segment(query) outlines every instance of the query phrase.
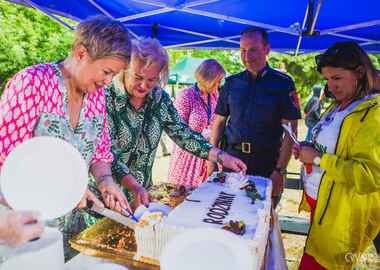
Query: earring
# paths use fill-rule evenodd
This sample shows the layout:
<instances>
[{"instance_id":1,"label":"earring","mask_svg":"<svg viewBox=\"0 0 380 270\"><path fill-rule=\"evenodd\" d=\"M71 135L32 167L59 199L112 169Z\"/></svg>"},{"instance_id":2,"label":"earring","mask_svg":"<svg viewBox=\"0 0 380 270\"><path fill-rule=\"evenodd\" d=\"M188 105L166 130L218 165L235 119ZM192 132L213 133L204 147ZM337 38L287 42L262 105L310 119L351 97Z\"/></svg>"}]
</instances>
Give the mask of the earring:
<instances>
[{"instance_id":1,"label":"earring","mask_svg":"<svg viewBox=\"0 0 380 270\"><path fill-rule=\"evenodd\" d=\"M358 86L358 80L356 80L356 89Z\"/></svg>"}]
</instances>

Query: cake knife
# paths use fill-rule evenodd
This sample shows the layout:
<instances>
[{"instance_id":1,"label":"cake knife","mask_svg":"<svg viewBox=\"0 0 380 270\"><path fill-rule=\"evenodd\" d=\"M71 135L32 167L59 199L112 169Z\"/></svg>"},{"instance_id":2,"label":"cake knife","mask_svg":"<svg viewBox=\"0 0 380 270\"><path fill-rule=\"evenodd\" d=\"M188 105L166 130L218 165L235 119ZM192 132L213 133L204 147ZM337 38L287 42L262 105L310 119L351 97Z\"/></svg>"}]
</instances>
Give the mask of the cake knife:
<instances>
[{"instance_id":1,"label":"cake knife","mask_svg":"<svg viewBox=\"0 0 380 270\"><path fill-rule=\"evenodd\" d=\"M120 223L133 229L135 224L137 223L137 222L117 212L105 207L103 208L100 207L96 204L89 200L87 200L87 207L89 208L93 211L99 214L109 218Z\"/></svg>"}]
</instances>

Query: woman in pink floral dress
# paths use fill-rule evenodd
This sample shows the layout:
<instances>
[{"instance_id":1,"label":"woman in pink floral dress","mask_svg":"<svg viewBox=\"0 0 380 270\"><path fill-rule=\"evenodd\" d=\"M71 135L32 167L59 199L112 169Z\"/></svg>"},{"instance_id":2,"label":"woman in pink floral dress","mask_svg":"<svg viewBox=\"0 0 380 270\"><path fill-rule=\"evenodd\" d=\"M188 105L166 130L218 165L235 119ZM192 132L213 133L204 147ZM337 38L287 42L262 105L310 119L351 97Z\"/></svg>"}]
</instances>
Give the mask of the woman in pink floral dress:
<instances>
[{"instance_id":1,"label":"woman in pink floral dress","mask_svg":"<svg viewBox=\"0 0 380 270\"><path fill-rule=\"evenodd\" d=\"M210 59L203 62L196 70L194 74L197 83L194 85L181 91L178 96L174 104L176 108L181 116L191 129L200 133L208 140L210 139L212 127L216 116L214 112L219 95L217 89L221 86L221 82L225 76L225 71L221 65L214 59ZM197 187L207 179L207 161L190 154L180 148L174 144L170 162L168 177L168 182L180 185L185 185L189 184L194 187Z\"/></svg>"},{"instance_id":2,"label":"woman in pink floral dress","mask_svg":"<svg viewBox=\"0 0 380 270\"><path fill-rule=\"evenodd\" d=\"M89 18L78 25L69 57L64 60L27 67L15 75L7 84L0 101L0 170L9 153L19 144L33 137L44 136L56 137L67 141L79 150L96 182L98 190L94 186L89 185L90 190L103 194L105 204L111 208L120 211L119 205L131 209L123 192L112 179L109 165L113 160L113 156L110 152L110 138L106 128L105 90L103 86L111 83L113 76L123 69L125 65L130 59L131 43L128 31L120 22L101 16ZM82 210L75 208L72 212L58 219L47 221L48 226L58 227L63 232L65 248L65 260L69 259L76 253L70 247L68 240L86 228L86 225ZM87 197L99 205L103 205L89 189L78 207L85 207Z\"/></svg>"}]
</instances>

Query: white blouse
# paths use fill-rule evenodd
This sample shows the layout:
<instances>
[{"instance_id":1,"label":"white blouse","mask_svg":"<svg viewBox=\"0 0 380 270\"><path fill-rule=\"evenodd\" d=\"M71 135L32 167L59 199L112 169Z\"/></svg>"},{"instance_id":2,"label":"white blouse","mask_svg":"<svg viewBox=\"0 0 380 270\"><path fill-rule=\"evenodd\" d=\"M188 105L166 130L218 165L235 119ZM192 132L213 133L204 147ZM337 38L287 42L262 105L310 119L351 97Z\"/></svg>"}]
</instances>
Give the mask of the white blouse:
<instances>
[{"instance_id":1,"label":"white blouse","mask_svg":"<svg viewBox=\"0 0 380 270\"><path fill-rule=\"evenodd\" d=\"M353 103L349 105L345 110L339 111L341 109L341 105L336 107L332 111L327 114L313 127L312 132L312 142L317 150L323 153L335 154L335 151L341 125L345 117L359 104L366 99L371 97L375 95L369 95L364 98ZM301 172L301 176L304 182L304 188L307 195L312 198L316 200L318 196L318 192L321 179L325 171L318 166L312 165L312 173L307 174L305 166L302 167Z\"/></svg>"}]
</instances>

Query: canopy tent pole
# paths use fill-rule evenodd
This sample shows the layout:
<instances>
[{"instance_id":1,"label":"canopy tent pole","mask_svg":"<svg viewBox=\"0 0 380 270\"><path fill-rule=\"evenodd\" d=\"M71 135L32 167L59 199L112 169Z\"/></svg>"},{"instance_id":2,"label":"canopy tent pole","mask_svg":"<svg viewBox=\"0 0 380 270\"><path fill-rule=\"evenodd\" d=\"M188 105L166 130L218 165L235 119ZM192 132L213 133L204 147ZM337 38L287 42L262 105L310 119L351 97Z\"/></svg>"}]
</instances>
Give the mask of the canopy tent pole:
<instances>
[{"instance_id":1,"label":"canopy tent pole","mask_svg":"<svg viewBox=\"0 0 380 270\"><path fill-rule=\"evenodd\" d=\"M161 8L163 9L159 9L151 11L141 13L133 15L122 17L117 19L118 21L123 22L140 18L151 16L159 14L168 12L174 10L171 8Z\"/></svg>"},{"instance_id":2,"label":"canopy tent pole","mask_svg":"<svg viewBox=\"0 0 380 270\"><path fill-rule=\"evenodd\" d=\"M368 43L371 44L380 44L380 41L376 40L373 40L365 38L361 38L353 36L346 35L342 34L334 33L335 34L331 34L331 35L344 38L351 39L356 39L354 40L362 41L368 44Z\"/></svg>"},{"instance_id":3,"label":"canopy tent pole","mask_svg":"<svg viewBox=\"0 0 380 270\"><path fill-rule=\"evenodd\" d=\"M380 40L374 40L347 35L336 33L339 32L351 30L352 30L360 28L373 26L378 25L380 24L380 20L373 20L375 21L370 21L362 23L354 24L341 27L334 28L320 31L320 35L329 35L346 38L349 39L355 39L360 41L364 41L365 42L360 44L361 46L365 45L374 44L380 44Z\"/></svg>"},{"instance_id":4,"label":"canopy tent pole","mask_svg":"<svg viewBox=\"0 0 380 270\"><path fill-rule=\"evenodd\" d=\"M29 0L22 0L30 6L40 11L49 17L67 28L71 30L72 30L76 29L74 27L67 24L58 18L56 17L52 14L40 6Z\"/></svg>"},{"instance_id":5,"label":"canopy tent pole","mask_svg":"<svg viewBox=\"0 0 380 270\"><path fill-rule=\"evenodd\" d=\"M188 8L191 4L187 5L174 6L166 4L161 2L149 0L133 0L133 1L159 7L169 7L176 10L193 14L214 18L233 22L243 24L250 25L277 31L294 35L299 35L299 31L295 31L288 28L281 27L268 24L264 23L261 23L244 19L237 18L235 17L218 14L210 12L197 10L196 9ZM196 4L203 4L211 1L200 1Z\"/></svg>"},{"instance_id":6,"label":"canopy tent pole","mask_svg":"<svg viewBox=\"0 0 380 270\"><path fill-rule=\"evenodd\" d=\"M313 36L315 24L317 19L322 1L323 0L319 0L317 8L317 10L314 17L314 0L309 0L309 2L302 27L302 29L304 28L306 20L307 18L307 30L300 35L295 53L295 56L299 55L298 54L302 36L306 36L309 37ZM321 34L318 31L317 35Z\"/></svg>"},{"instance_id":7,"label":"canopy tent pole","mask_svg":"<svg viewBox=\"0 0 380 270\"><path fill-rule=\"evenodd\" d=\"M163 8L147 12L145 12L129 16L124 17L117 19L121 22L146 17L163 13L169 12L177 9L172 6L171 8L169 5L162 5L165 7ZM193 2L185 6L187 6L187 7L199 5L212 2L219 1L217 0L201 0L199 1ZM141 3L150 4L152 3L147 3L143 1L137 0L131 0L133 1Z\"/></svg>"},{"instance_id":8,"label":"canopy tent pole","mask_svg":"<svg viewBox=\"0 0 380 270\"><path fill-rule=\"evenodd\" d=\"M92 0L86 0L89 2L98 9L104 14L110 18L115 19L112 15L96 3ZM129 32L133 37L138 38L138 35L136 34L128 28Z\"/></svg>"},{"instance_id":9,"label":"canopy tent pole","mask_svg":"<svg viewBox=\"0 0 380 270\"><path fill-rule=\"evenodd\" d=\"M157 39L158 34L158 30L159 24L157 23L153 23L152 26L152 37Z\"/></svg>"},{"instance_id":10,"label":"canopy tent pole","mask_svg":"<svg viewBox=\"0 0 380 270\"><path fill-rule=\"evenodd\" d=\"M372 20L374 21L370 21L362 23L354 24L340 27L324 30L320 31L320 35L325 35L332 34L336 32L340 32L345 31L352 30L360 28L368 27L380 24L380 20Z\"/></svg>"},{"instance_id":11,"label":"canopy tent pole","mask_svg":"<svg viewBox=\"0 0 380 270\"><path fill-rule=\"evenodd\" d=\"M300 24L289 25L295 20L301 21L304 8L305 0L292 1L293 5L288 5L285 0L282 8L273 10L275 15L270 20L260 12L261 8L266 11L271 11L271 1L233 0L183 0L179 1L167 0L110 0L106 1L92 0L4 0L36 9L45 14L68 29L75 29L75 25L60 18L61 15L77 22L84 20L87 16L100 14L120 21L129 28L132 37L151 36L153 23L159 24L159 35L163 46L172 48L185 49L214 49L235 50L239 49L239 39L238 35L243 27L254 26L266 29L270 37L275 36L277 40L272 50L291 55L298 55L322 51L326 48L322 45L338 41L352 40L357 42L369 53L380 53L380 39L377 35L380 28L380 19L375 11L380 7L380 1L362 1L361 5L355 5L355 0L345 1L327 1L322 9L320 0L317 7L317 0L307 0L308 12L302 29ZM346 9L344 16L334 16L335 12ZM322 39L313 38L309 40L302 39L304 36L315 37L322 34ZM288 13L294 11L294 19L289 18ZM227 3L233 3L232 7L228 7ZM361 16L356 16L359 11ZM200 26L202 22L206 26Z\"/></svg>"},{"instance_id":12,"label":"canopy tent pole","mask_svg":"<svg viewBox=\"0 0 380 270\"><path fill-rule=\"evenodd\" d=\"M92 0L86 0L94 6L104 14L108 17L110 18L115 19L113 16L100 6Z\"/></svg>"},{"instance_id":13,"label":"canopy tent pole","mask_svg":"<svg viewBox=\"0 0 380 270\"><path fill-rule=\"evenodd\" d=\"M310 36L312 36L314 31L315 24L318 17L319 11L321 6L322 0L319 0L318 7L317 5L317 10L315 14L313 22L311 28L310 32Z\"/></svg>"},{"instance_id":14,"label":"canopy tent pole","mask_svg":"<svg viewBox=\"0 0 380 270\"><path fill-rule=\"evenodd\" d=\"M215 41L223 41L238 44L240 44L239 41L231 40L235 38L240 38L240 35L236 36L227 37L223 38L212 35L204 34L197 32L171 27L165 26L160 25L160 28L171 30L198 36L204 37L209 39L201 41L178 44L167 46L165 46L166 49L180 47L186 45L191 45L198 44L207 43ZM128 27L140 27L145 25L141 24L124 24ZM145 26L153 26L148 24L147 24Z\"/></svg>"},{"instance_id":15,"label":"canopy tent pole","mask_svg":"<svg viewBox=\"0 0 380 270\"><path fill-rule=\"evenodd\" d=\"M302 35L300 35L298 41L297 47L295 52L295 56L298 56L298 53L302 37ZM306 10L304 20L302 26L302 30L305 26L306 20L308 15L309 5L308 5Z\"/></svg>"}]
</instances>

